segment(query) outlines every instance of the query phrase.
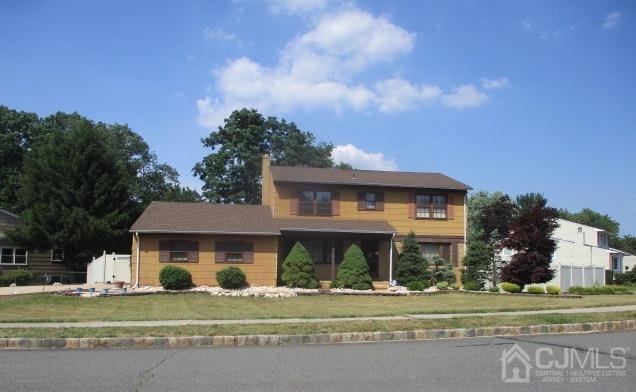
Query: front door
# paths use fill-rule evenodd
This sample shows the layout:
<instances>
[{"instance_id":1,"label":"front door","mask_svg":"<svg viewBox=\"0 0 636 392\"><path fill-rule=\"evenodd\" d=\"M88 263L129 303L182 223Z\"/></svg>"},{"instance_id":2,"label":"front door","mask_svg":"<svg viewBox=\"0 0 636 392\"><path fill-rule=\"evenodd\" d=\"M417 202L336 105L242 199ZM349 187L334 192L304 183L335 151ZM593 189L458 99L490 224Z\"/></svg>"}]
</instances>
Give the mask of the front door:
<instances>
[{"instance_id":1,"label":"front door","mask_svg":"<svg viewBox=\"0 0 636 392\"><path fill-rule=\"evenodd\" d=\"M378 269L379 261L379 241L375 240L363 240L361 248L367 261L372 279L377 280L379 276L379 267Z\"/></svg>"}]
</instances>

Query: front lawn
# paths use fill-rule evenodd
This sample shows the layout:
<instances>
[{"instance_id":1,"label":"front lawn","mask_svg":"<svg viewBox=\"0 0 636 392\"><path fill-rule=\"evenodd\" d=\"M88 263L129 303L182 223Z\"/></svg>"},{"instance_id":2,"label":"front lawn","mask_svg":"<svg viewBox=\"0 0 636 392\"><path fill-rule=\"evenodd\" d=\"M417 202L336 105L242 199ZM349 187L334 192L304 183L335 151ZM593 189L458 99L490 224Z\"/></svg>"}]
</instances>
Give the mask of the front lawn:
<instances>
[{"instance_id":1,"label":"front lawn","mask_svg":"<svg viewBox=\"0 0 636 392\"><path fill-rule=\"evenodd\" d=\"M601 295L578 298L555 298L520 296L454 294L393 297L367 296L305 296L281 298L219 297L202 294L154 295L123 297L103 297L91 298L69 297L50 294L41 294L0 297L0 322L106 321L143 320L211 319L311 318L377 316L434 313L461 313L568 308L624 305L636 305L636 295Z\"/></svg>"}]
</instances>

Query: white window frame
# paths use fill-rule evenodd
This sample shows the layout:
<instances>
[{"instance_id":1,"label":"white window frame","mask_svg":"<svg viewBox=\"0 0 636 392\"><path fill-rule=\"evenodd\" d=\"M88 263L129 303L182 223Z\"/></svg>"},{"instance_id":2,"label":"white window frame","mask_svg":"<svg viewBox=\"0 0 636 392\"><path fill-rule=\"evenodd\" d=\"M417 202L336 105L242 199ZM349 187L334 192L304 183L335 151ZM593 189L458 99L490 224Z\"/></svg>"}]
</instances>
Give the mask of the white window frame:
<instances>
[{"instance_id":1,"label":"white window frame","mask_svg":"<svg viewBox=\"0 0 636 392\"><path fill-rule=\"evenodd\" d=\"M0 247L0 265L28 265L28 257L29 253L28 249L11 247ZM7 263L2 261L2 251L5 249L11 249L12 251L12 261L11 263ZM23 263L16 263L16 250L19 249L24 249L25 251L25 262Z\"/></svg>"},{"instance_id":2,"label":"white window frame","mask_svg":"<svg viewBox=\"0 0 636 392\"><path fill-rule=\"evenodd\" d=\"M63 262L65 254L64 253L64 249L61 249L62 257L61 259L54 259L54 250L56 249L51 249L51 262Z\"/></svg>"}]
</instances>

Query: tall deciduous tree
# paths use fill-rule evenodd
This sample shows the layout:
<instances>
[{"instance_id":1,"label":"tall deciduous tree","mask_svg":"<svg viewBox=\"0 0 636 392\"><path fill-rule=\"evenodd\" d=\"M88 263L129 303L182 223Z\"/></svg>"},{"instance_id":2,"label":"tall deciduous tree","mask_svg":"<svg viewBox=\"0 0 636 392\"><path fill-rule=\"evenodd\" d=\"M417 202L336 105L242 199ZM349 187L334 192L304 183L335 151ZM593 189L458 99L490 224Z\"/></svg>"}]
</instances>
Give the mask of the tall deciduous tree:
<instances>
[{"instance_id":1,"label":"tall deciduous tree","mask_svg":"<svg viewBox=\"0 0 636 392\"><path fill-rule=\"evenodd\" d=\"M91 258L107 248L126 251L129 247L129 237L127 231L131 223L131 198L129 192L129 178L126 174L126 170L113 146L108 141L109 134L88 120L74 122L69 131L52 133L46 143L39 144L27 155L22 175L19 202L23 210L21 222L14 231L9 233L11 240L20 245L38 249L64 248L66 261L72 269L81 269Z\"/></svg>"},{"instance_id":2,"label":"tall deciduous tree","mask_svg":"<svg viewBox=\"0 0 636 392\"><path fill-rule=\"evenodd\" d=\"M553 278L554 272L550 267L552 256L556 248L556 242L552 237L553 232L558 226L557 220L558 214L557 210L548 206L547 201L541 194L531 193L516 197L518 211L511 225L511 231L509 237L503 241L503 245L515 251L510 261L502 269L502 280L522 285L533 283L545 283Z\"/></svg>"},{"instance_id":3,"label":"tall deciduous tree","mask_svg":"<svg viewBox=\"0 0 636 392\"><path fill-rule=\"evenodd\" d=\"M192 171L204 182L203 188L204 194L210 201L221 203L259 204L261 200L261 158L263 154L269 154L274 165L325 167L333 167L331 153L333 145L325 143L316 143L313 133L300 131L294 123L288 123L284 120L278 120L274 117L265 118L255 110L246 108L232 112L219 129L202 140L205 147L212 149L212 153L204 157L202 161L196 164Z\"/></svg>"}]
</instances>

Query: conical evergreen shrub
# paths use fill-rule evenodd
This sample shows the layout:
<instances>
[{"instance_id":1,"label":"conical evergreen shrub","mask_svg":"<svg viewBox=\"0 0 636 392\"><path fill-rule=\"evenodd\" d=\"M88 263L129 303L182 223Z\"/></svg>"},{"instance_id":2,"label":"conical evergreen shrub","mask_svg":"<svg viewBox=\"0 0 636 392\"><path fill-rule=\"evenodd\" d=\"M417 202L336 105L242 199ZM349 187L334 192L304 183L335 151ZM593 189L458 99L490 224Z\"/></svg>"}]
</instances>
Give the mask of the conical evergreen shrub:
<instances>
[{"instance_id":1,"label":"conical evergreen shrub","mask_svg":"<svg viewBox=\"0 0 636 392\"><path fill-rule=\"evenodd\" d=\"M282 272L281 279L287 286L314 289L319 287L319 283L315 275L314 264L308 251L300 242L296 242L287 256L282 265Z\"/></svg>"},{"instance_id":2,"label":"conical evergreen shrub","mask_svg":"<svg viewBox=\"0 0 636 392\"><path fill-rule=\"evenodd\" d=\"M399 285L405 286L414 281L430 281L431 275L428 269L428 262L420 252L419 246L416 241L414 232L412 230L404 239L402 251L399 256L395 275Z\"/></svg>"},{"instance_id":3,"label":"conical evergreen shrub","mask_svg":"<svg viewBox=\"0 0 636 392\"><path fill-rule=\"evenodd\" d=\"M362 251L357 245L353 244L345 251L344 259L340 265L336 278L336 283L337 287L351 288L357 290L364 290L373 289L372 279L369 273L369 267Z\"/></svg>"}]
</instances>

